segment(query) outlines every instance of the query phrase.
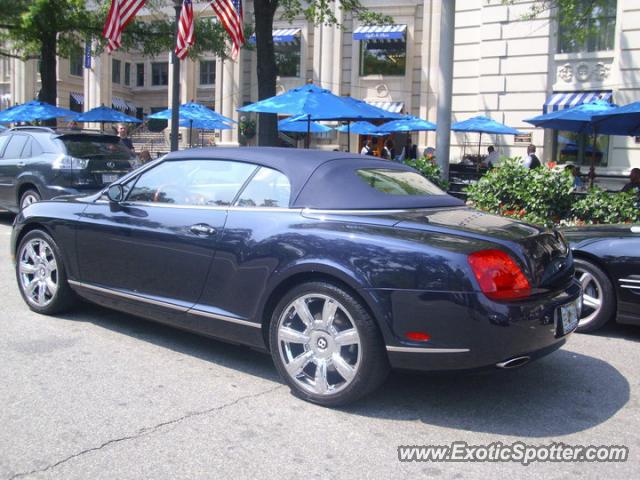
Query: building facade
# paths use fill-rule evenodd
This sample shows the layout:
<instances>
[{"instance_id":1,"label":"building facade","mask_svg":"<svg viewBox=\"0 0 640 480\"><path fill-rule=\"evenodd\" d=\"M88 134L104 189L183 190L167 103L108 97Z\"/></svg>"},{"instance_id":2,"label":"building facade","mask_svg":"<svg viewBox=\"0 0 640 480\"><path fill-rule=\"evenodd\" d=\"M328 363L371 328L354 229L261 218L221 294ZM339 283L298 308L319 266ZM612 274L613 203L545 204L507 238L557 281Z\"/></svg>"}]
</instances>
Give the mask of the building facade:
<instances>
[{"instance_id":1,"label":"building facade","mask_svg":"<svg viewBox=\"0 0 640 480\"><path fill-rule=\"evenodd\" d=\"M547 11L530 20L526 16L535 2L524 0L506 6L499 0L457 0L456 11L452 121L456 121L483 114L522 131L524 136L482 136L482 152L491 144L506 156L523 156L529 143L537 145L539 156L546 161L586 163L592 147L589 138L571 133L537 129L523 121L527 118L601 97L619 105L640 100L640 3L636 0L609 0L607 8L592 13L594 32L578 42L574 31L562 31L556 19L563 12ZM290 22L275 19L274 38L278 68L277 92L282 92L310 81L341 95L350 95L393 111L403 111L436 123L437 111L440 9L443 0L363 0L365 6L393 17L393 25L368 27L336 7L335 14L341 26L316 26L301 18ZM126 51L87 59L81 50L70 59L60 59L58 66L59 106L84 111L104 103L140 117L166 107L171 102L171 67L168 54L149 59ZM193 100L209 105L224 115L241 120L236 108L257 100L256 54L244 48L237 62L206 56L198 61L182 61L180 88L182 102ZM0 63L0 93L3 107L33 99L38 90L37 62L8 59ZM597 151L598 173L626 174L633 166L640 166L640 138L605 136L598 138ZM478 150L478 134L452 133L451 156L453 163ZM332 132L314 139L319 148L347 148L346 134ZM435 134L423 132L412 136L419 149L435 145ZM220 132L218 144L235 144L239 141L238 129ZM212 16L212 10L203 3L194 5L199 15ZM359 149L359 137L353 134L350 143L352 151ZM246 21L252 20L252 2L246 2Z\"/></svg>"}]
</instances>

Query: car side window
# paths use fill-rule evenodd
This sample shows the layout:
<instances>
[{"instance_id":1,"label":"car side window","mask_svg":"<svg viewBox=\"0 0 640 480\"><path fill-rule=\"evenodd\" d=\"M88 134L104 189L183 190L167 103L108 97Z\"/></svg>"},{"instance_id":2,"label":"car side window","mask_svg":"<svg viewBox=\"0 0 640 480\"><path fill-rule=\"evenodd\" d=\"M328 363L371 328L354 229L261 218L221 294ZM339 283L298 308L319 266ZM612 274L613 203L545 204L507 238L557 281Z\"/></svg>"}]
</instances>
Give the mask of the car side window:
<instances>
[{"instance_id":1,"label":"car side window","mask_svg":"<svg viewBox=\"0 0 640 480\"><path fill-rule=\"evenodd\" d=\"M287 208L289 204L291 188L288 178L283 174L275 170L265 167L261 167L259 171L255 174L241 194L239 199L237 200L236 205L242 207L280 207Z\"/></svg>"},{"instance_id":2,"label":"car side window","mask_svg":"<svg viewBox=\"0 0 640 480\"><path fill-rule=\"evenodd\" d=\"M33 142L31 138L28 138L22 150L20 157L23 158L28 158L32 156L32 144Z\"/></svg>"},{"instance_id":3,"label":"car side window","mask_svg":"<svg viewBox=\"0 0 640 480\"><path fill-rule=\"evenodd\" d=\"M21 154L25 144L29 137L25 135L12 135L6 148L3 157L6 159L16 159L21 158Z\"/></svg>"},{"instance_id":4,"label":"car side window","mask_svg":"<svg viewBox=\"0 0 640 480\"><path fill-rule=\"evenodd\" d=\"M9 135L3 135L5 136L0 136L0 158L4 158L2 154L5 147L10 137Z\"/></svg>"},{"instance_id":5,"label":"car side window","mask_svg":"<svg viewBox=\"0 0 640 480\"><path fill-rule=\"evenodd\" d=\"M229 206L247 180L257 167L251 164L228 161L206 160L186 160L184 161L166 161L141 174L127 197L127 201L136 202L168 203L178 205Z\"/></svg>"}]
</instances>

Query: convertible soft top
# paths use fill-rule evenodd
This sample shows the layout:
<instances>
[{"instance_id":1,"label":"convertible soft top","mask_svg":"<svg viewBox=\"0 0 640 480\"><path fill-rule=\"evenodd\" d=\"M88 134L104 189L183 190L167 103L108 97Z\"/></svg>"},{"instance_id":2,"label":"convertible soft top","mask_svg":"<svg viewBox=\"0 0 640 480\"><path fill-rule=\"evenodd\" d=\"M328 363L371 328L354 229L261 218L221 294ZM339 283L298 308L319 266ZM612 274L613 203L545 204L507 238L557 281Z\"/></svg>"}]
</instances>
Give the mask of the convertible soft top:
<instances>
[{"instance_id":1,"label":"convertible soft top","mask_svg":"<svg viewBox=\"0 0 640 480\"><path fill-rule=\"evenodd\" d=\"M165 157L166 161L193 159L229 160L256 164L277 170L287 176L291 185L290 207L297 208L336 209L395 209L457 206L464 205L462 201L446 194L428 195L392 195L372 188L358 176L358 170L375 169L415 172L412 168L397 162L341 152L287 148L255 147L230 148L222 147L209 147L172 152Z\"/></svg>"}]
</instances>

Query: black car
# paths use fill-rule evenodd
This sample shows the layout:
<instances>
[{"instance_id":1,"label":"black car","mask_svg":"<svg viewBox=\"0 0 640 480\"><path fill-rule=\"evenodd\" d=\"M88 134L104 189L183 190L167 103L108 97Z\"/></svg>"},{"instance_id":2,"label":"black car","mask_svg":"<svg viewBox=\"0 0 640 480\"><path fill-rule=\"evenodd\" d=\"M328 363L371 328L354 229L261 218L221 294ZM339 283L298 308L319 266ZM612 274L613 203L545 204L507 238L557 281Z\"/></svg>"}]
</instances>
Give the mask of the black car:
<instances>
[{"instance_id":1,"label":"black car","mask_svg":"<svg viewBox=\"0 0 640 480\"><path fill-rule=\"evenodd\" d=\"M31 204L16 217L12 238L18 284L29 308L50 315L71 306L75 294L98 304L221 339L271 351L279 372L297 395L322 405L338 405L355 399L380 385L390 367L435 371L517 367L559 348L577 325L581 298L570 250L559 232L472 210L439 189L413 169L394 162L337 152L268 148L210 148L176 152L140 168L94 196L76 196Z\"/></svg>"},{"instance_id":2,"label":"black car","mask_svg":"<svg viewBox=\"0 0 640 480\"><path fill-rule=\"evenodd\" d=\"M640 226L624 225L606 225L565 228L563 232L569 242L575 258L576 277L580 282L584 291L582 315L577 330L581 332L595 331L614 318L618 323L640 325Z\"/></svg>"},{"instance_id":3,"label":"black car","mask_svg":"<svg viewBox=\"0 0 640 480\"><path fill-rule=\"evenodd\" d=\"M132 170L135 160L133 153L121 143L119 137L113 135L95 134L71 131L66 133L56 131L46 127L16 127L0 134L0 207L15 212L36 201L66 194L94 193Z\"/></svg>"}]
</instances>

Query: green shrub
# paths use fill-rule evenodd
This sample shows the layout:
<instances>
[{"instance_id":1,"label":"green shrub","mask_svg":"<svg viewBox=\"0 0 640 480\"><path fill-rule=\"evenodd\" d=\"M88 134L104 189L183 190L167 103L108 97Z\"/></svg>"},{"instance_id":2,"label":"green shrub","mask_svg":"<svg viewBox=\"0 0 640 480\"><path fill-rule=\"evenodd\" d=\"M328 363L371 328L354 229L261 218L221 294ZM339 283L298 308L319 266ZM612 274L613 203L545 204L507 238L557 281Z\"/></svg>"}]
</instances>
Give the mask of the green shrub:
<instances>
[{"instance_id":1,"label":"green shrub","mask_svg":"<svg viewBox=\"0 0 640 480\"><path fill-rule=\"evenodd\" d=\"M571 212L574 223L581 223L594 224L603 223L607 224L614 223L628 223L640 221L640 208L638 204L638 198L635 192L606 192L597 188L593 188L582 198L576 201L572 208Z\"/></svg>"},{"instance_id":2,"label":"green shrub","mask_svg":"<svg viewBox=\"0 0 640 480\"><path fill-rule=\"evenodd\" d=\"M424 176L443 190L448 190L449 186L449 182L441 178L441 168L431 160L424 157L416 159L408 159L404 160L405 164L419 171Z\"/></svg>"},{"instance_id":3,"label":"green shrub","mask_svg":"<svg viewBox=\"0 0 640 480\"><path fill-rule=\"evenodd\" d=\"M531 223L547 225L553 225L570 214L573 197L573 177L567 172L562 172L545 168L529 169L523 166L518 159L504 159L498 167L491 170L475 184L467 188L468 199L478 208L497 214L518 218Z\"/></svg>"}]
</instances>

